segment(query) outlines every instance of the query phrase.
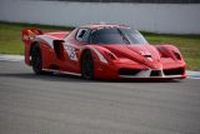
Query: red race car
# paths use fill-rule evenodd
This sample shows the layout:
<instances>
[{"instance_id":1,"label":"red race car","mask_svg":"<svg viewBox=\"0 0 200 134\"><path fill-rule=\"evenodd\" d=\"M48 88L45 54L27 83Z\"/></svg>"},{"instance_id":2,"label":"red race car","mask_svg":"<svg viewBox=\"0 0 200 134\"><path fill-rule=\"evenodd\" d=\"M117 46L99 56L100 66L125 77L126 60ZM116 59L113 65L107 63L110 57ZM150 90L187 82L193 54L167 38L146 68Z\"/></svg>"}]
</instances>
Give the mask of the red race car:
<instances>
[{"instance_id":1,"label":"red race car","mask_svg":"<svg viewBox=\"0 0 200 134\"><path fill-rule=\"evenodd\" d=\"M186 64L179 50L175 46L166 44L164 45L150 45L140 33L126 25L108 24L103 24L92 24L79 27L70 32L67 31L63 32L48 32L44 33L40 30L35 28L24 29L22 32L22 39L25 45L25 63L31 66L36 74L40 74L44 72L55 72L81 76L86 79L102 79L106 80L129 79L182 79L187 77L185 72Z\"/></svg>"}]
</instances>

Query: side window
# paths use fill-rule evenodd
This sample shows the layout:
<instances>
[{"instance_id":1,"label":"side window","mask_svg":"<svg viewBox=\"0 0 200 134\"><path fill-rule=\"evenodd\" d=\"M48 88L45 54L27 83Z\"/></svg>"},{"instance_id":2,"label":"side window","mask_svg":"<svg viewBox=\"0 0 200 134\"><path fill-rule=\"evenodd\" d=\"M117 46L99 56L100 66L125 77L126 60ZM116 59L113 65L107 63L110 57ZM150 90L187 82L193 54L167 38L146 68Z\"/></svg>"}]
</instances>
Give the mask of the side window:
<instances>
[{"instance_id":1,"label":"side window","mask_svg":"<svg viewBox=\"0 0 200 134\"><path fill-rule=\"evenodd\" d=\"M76 35L76 39L79 41L83 41L88 42L89 34L90 34L90 30L88 29L79 29Z\"/></svg>"}]
</instances>

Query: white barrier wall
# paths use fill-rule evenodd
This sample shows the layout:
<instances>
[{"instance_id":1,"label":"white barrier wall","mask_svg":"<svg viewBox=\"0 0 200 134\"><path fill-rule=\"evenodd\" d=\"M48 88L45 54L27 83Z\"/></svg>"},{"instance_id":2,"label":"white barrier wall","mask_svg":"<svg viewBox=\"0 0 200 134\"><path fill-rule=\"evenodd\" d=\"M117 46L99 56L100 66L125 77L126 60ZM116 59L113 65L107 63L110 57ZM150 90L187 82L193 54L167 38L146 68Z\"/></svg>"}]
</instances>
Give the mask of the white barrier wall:
<instances>
[{"instance_id":1,"label":"white barrier wall","mask_svg":"<svg viewBox=\"0 0 200 134\"><path fill-rule=\"evenodd\" d=\"M47 1L7 0L0 0L0 20L3 21L20 22L35 23L57 25L64 25L77 26L83 24L102 21L106 22L119 23L127 24L137 29L150 32L165 33L196 34L200 34L200 4L153 4L117 3L90 3L68 2Z\"/></svg>"}]
</instances>

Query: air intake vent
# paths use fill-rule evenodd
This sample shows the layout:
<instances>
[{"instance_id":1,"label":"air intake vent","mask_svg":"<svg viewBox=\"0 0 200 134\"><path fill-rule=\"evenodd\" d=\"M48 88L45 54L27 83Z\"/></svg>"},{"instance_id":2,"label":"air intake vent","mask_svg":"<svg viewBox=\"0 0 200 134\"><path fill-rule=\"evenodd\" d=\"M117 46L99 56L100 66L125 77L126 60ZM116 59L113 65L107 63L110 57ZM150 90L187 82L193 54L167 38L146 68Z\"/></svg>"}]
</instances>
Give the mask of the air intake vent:
<instances>
[{"instance_id":1,"label":"air intake vent","mask_svg":"<svg viewBox=\"0 0 200 134\"><path fill-rule=\"evenodd\" d=\"M144 55L145 58L151 58L153 56L149 55Z\"/></svg>"},{"instance_id":2,"label":"air intake vent","mask_svg":"<svg viewBox=\"0 0 200 134\"><path fill-rule=\"evenodd\" d=\"M150 76L162 76L162 74L160 70L152 70Z\"/></svg>"},{"instance_id":3,"label":"air intake vent","mask_svg":"<svg viewBox=\"0 0 200 134\"><path fill-rule=\"evenodd\" d=\"M169 69L163 70L163 71L165 75L183 75L185 71L184 68L177 68L173 69Z\"/></svg>"},{"instance_id":4,"label":"air intake vent","mask_svg":"<svg viewBox=\"0 0 200 134\"><path fill-rule=\"evenodd\" d=\"M131 69L121 68L121 70L120 68L118 72L120 76L121 75L126 75L133 76L140 72L142 70L136 69Z\"/></svg>"}]
</instances>

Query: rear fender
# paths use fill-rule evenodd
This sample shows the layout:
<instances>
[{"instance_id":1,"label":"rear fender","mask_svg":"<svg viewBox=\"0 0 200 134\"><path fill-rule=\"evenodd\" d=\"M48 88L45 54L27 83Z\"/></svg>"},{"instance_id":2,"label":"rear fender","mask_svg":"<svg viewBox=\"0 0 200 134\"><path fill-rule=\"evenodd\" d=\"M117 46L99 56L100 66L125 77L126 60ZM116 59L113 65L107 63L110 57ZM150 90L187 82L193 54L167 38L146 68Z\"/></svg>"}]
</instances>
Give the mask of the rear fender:
<instances>
[{"instance_id":1,"label":"rear fender","mask_svg":"<svg viewBox=\"0 0 200 134\"><path fill-rule=\"evenodd\" d=\"M25 50L25 63L29 65L31 65L30 60L31 47L37 42L34 42L34 40L37 35L42 35L43 33L42 31L36 28L26 28L22 30L22 41L24 42Z\"/></svg>"}]
</instances>

